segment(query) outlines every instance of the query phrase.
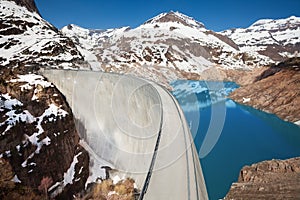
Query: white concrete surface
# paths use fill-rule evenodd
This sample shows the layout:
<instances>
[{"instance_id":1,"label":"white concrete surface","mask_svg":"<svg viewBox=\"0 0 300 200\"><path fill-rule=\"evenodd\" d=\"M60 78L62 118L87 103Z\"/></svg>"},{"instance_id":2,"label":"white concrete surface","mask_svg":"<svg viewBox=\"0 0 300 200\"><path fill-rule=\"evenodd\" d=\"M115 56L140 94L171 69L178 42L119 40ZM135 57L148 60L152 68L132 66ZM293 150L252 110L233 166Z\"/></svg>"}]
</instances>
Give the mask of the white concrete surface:
<instances>
[{"instance_id":1,"label":"white concrete surface","mask_svg":"<svg viewBox=\"0 0 300 200\"><path fill-rule=\"evenodd\" d=\"M97 156L109 163L119 171L136 180L137 185L141 190L140 199L155 200L185 200L208 199L201 167L191 134L179 105L172 95L162 87L154 83L130 76L87 71L46 70L41 73L48 78L66 97L76 119L76 126L81 136Z\"/></svg>"}]
</instances>

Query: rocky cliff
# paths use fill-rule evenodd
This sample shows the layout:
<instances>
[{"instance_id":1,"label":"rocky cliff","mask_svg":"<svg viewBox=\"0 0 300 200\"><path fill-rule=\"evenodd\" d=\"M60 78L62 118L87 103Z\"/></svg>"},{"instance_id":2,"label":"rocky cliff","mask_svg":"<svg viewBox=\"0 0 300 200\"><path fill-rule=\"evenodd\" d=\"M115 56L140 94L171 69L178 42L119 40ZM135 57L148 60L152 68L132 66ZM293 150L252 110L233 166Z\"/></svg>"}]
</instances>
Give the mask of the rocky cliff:
<instances>
[{"instance_id":1,"label":"rocky cliff","mask_svg":"<svg viewBox=\"0 0 300 200\"><path fill-rule=\"evenodd\" d=\"M42 76L37 74L37 69L45 67L56 68L89 68L82 56L70 39L64 36L53 26L41 18L33 0L22 0L8 1L2 0L0 4L0 127L0 158L9 163L14 179L10 180L26 188L38 196L45 192L38 189L47 182L46 192L53 197L69 198L82 190L89 175L89 155L79 144L79 137L75 127L73 114L64 97L53 84L49 82ZM2 184L0 198L14 198L10 194L1 192L7 187Z\"/></svg>"},{"instance_id":2,"label":"rocky cliff","mask_svg":"<svg viewBox=\"0 0 300 200\"><path fill-rule=\"evenodd\" d=\"M240 172L239 178L237 183L233 183L228 194L225 199L237 200L242 199L300 199L300 157L284 160L277 160L265 161L249 166L245 166Z\"/></svg>"},{"instance_id":3,"label":"rocky cliff","mask_svg":"<svg viewBox=\"0 0 300 200\"><path fill-rule=\"evenodd\" d=\"M27 71L28 67L22 71L21 68L14 69L2 68L0 82L0 112L1 116L0 125L0 157L9 161L15 175L22 184L36 189L40 185L43 178L47 177L53 181L49 188L53 187L50 192L55 196L54 191L59 190L69 194L78 192L83 188L88 175L88 171L89 158L87 153L79 144L79 137L75 128L72 112L66 102L64 97L55 87L52 83L48 82L41 76Z\"/></svg>"},{"instance_id":4,"label":"rocky cliff","mask_svg":"<svg viewBox=\"0 0 300 200\"><path fill-rule=\"evenodd\" d=\"M248 80L253 80L253 82L247 83L242 87L239 88L232 93L231 92L230 98L240 103L252 106L258 109L263 110L267 112L276 114L281 118L285 120L299 124L300 120L300 93L299 89L300 85L300 58L291 58L286 61L270 67L262 71L258 71L258 73L244 74L244 76L248 77Z\"/></svg>"}]
</instances>

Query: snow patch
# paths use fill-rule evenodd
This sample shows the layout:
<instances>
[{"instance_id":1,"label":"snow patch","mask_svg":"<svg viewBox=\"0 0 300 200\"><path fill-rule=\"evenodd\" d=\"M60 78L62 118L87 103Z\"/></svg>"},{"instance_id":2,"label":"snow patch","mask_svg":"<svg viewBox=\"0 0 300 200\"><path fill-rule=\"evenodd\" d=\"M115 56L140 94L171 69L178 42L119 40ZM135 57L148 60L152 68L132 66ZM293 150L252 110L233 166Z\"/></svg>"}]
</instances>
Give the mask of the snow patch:
<instances>
[{"instance_id":1,"label":"snow patch","mask_svg":"<svg viewBox=\"0 0 300 200\"><path fill-rule=\"evenodd\" d=\"M21 183L21 182L17 175L15 175L11 181L15 182L16 183Z\"/></svg>"},{"instance_id":2,"label":"snow patch","mask_svg":"<svg viewBox=\"0 0 300 200\"><path fill-rule=\"evenodd\" d=\"M57 182L49 188L48 191L51 191L61 185L61 182Z\"/></svg>"},{"instance_id":3,"label":"snow patch","mask_svg":"<svg viewBox=\"0 0 300 200\"><path fill-rule=\"evenodd\" d=\"M6 94L0 94L0 109L7 109L12 110L13 108L13 107L17 106L21 106L23 105L20 101L16 99L12 99L12 98L8 93Z\"/></svg>"},{"instance_id":4,"label":"snow patch","mask_svg":"<svg viewBox=\"0 0 300 200\"><path fill-rule=\"evenodd\" d=\"M250 102L251 98L247 98L243 97L243 103L245 103Z\"/></svg>"},{"instance_id":5,"label":"snow patch","mask_svg":"<svg viewBox=\"0 0 300 200\"><path fill-rule=\"evenodd\" d=\"M293 123L297 125L300 126L300 120Z\"/></svg>"},{"instance_id":6,"label":"snow patch","mask_svg":"<svg viewBox=\"0 0 300 200\"><path fill-rule=\"evenodd\" d=\"M11 157L11 151L7 150L9 151L5 151L5 153L7 157Z\"/></svg>"},{"instance_id":7,"label":"snow patch","mask_svg":"<svg viewBox=\"0 0 300 200\"><path fill-rule=\"evenodd\" d=\"M21 106L23 105L20 101L16 99L12 99L12 97L8 94L1 94L0 97L0 107L1 111L8 110L5 114L5 115L7 118L6 120L1 123L0 122L0 126L5 126L6 124L6 129L0 134L3 135L4 135L19 122L32 123L35 121L35 117L31 115L29 111L28 110L24 110L24 111L20 113L21 112L13 109L17 106Z\"/></svg>"},{"instance_id":8,"label":"snow patch","mask_svg":"<svg viewBox=\"0 0 300 200\"><path fill-rule=\"evenodd\" d=\"M110 196L118 193L115 191L111 191L108 193L108 196Z\"/></svg>"},{"instance_id":9,"label":"snow patch","mask_svg":"<svg viewBox=\"0 0 300 200\"><path fill-rule=\"evenodd\" d=\"M14 83L19 82L23 82L27 83L19 87L21 87L21 91L28 90L28 89L32 89L32 86L38 87L36 86L39 85L43 87L44 88L50 87L54 87L54 85L53 84L49 82L44 80L44 77L39 75L33 74L27 74L25 75L18 75L18 78L20 79L13 79L8 82L10 82Z\"/></svg>"},{"instance_id":10,"label":"snow patch","mask_svg":"<svg viewBox=\"0 0 300 200\"><path fill-rule=\"evenodd\" d=\"M116 184L125 178L121 179L117 174L116 176L112 177L111 178L113 182L113 184Z\"/></svg>"},{"instance_id":11,"label":"snow patch","mask_svg":"<svg viewBox=\"0 0 300 200\"><path fill-rule=\"evenodd\" d=\"M98 182L96 181L100 178L105 178L105 170L100 167L104 166L108 166L112 168L112 169L114 168L112 164L110 163L109 163L98 156L84 140L80 140L80 142L79 144L89 153L90 159L90 164L89 168L90 174L85 185L86 189L89 183Z\"/></svg>"},{"instance_id":12,"label":"snow patch","mask_svg":"<svg viewBox=\"0 0 300 200\"><path fill-rule=\"evenodd\" d=\"M64 172L64 176L63 185L66 186L68 184L72 184L73 182L74 177L75 173L75 166L78 162L78 155L79 157L82 153L83 152L79 152L78 154L74 156L73 160L69 168L65 174Z\"/></svg>"}]
</instances>

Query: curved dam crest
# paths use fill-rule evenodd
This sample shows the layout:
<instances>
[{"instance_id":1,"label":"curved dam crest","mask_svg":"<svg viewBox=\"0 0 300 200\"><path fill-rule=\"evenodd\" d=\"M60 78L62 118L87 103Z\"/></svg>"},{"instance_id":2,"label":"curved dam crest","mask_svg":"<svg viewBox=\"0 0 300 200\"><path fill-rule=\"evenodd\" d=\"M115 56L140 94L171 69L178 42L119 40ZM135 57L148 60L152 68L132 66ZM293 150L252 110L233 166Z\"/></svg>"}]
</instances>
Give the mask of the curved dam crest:
<instances>
[{"instance_id":1,"label":"curved dam crest","mask_svg":"<svg viewBox=\"0 0 300 200\"><path fill-rule=\"evenodd\" d=\"M162 87L152 82L131 76L88 71L54 70L45 70L40 72L51 81L65 96L71 108L76 119L76 127L91 157L91 163L104 163L123 174L134 179L141 192L139 199L176 199L181 200L208 199L201 167L194 143L183 113L174 97Z\"/></svg>"}]
</instances>

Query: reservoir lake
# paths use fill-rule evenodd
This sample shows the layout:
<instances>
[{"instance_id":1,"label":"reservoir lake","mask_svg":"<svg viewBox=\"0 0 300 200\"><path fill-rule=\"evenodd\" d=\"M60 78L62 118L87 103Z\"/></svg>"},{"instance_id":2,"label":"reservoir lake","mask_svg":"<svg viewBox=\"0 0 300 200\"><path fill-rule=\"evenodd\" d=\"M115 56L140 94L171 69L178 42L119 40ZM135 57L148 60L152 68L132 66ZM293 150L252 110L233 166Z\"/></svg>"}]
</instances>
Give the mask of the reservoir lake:
<instances>
[{"instance_id":1,"label":"reservoir lake","mask_svg":"<svg viewBox=\"0 0 300 200\"><path fill-rule=\"evenodd\" d=\"M235 102L225 97L239 86L233 82L195 81L178 80L171 83L173 90L172 92L181 106L191 130L201 163L209 198L213 200L224 198L229 190L232 183L237 181L241 168L246 165L250 165L261 161L275 159L285 159L300 156L300 127L294 124L282 120L276 116ZM251 101L249 98L244 101Z\"/></svg>"}]
</instances>

